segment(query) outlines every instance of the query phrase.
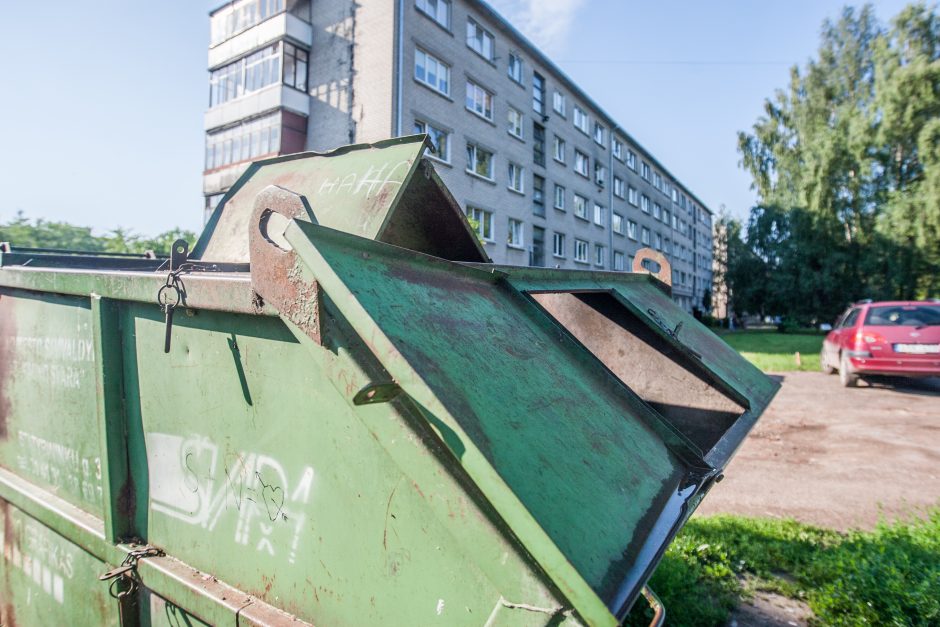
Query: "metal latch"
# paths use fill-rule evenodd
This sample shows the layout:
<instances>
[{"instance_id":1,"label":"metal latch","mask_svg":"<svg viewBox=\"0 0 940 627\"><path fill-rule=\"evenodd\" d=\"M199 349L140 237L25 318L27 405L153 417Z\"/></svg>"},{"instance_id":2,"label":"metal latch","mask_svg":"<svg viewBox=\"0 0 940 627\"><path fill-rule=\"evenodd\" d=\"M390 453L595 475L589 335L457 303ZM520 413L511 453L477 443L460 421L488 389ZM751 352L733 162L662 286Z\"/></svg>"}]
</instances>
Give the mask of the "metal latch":
<instances>
[{"instance_id":1,"label":"metal latch","mask_svg":"<svg viewBox=\"0 0 940 627\"><path fill-rule=\"evenodd\" d=\"M100 581L112 580L109 588L109 592L113 598L121 600L137 591L139 581L136 570L138 561L145 558L165 556L165 552L157 547L145 546L128 552L121 564L117 567L99 576Z\"/></svg>"}]
</instances>

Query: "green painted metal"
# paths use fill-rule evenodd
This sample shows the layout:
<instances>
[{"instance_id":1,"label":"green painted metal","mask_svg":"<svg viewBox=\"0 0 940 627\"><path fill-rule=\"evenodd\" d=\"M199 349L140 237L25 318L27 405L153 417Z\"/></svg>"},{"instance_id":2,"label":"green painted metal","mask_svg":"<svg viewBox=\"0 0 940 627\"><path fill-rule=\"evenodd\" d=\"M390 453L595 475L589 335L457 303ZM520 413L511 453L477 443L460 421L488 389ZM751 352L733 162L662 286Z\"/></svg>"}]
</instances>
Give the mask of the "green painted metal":
<instances>
[{"instance_id":1,"label":"green painted metal","mask_svg":"<svg viewBox=\"0 0 940 627\"><path fill-rule=\"evenodd\" d=\"M0 624L164 624L617 625L667 546L775 392L775 386L674 306L661 285L645 276L616 273L564 272L458 263L486 258L433 168L421 158L422 137L332 152L275 159L252 166L216 214L196 248L199 270L180 274L186 297L174 317L171 351L164 353L165 318L154 301L166 268L120 270L86 257L69 268L66 255L0 258L0 515L3 519L0 568ZM652 354L661 349L705 387L742 411L704 447L688 423L662 413L610 358L593 349L590 333L571 325L542 294L577 294L572 306L593 308L622 336L640 323ZM283 246L292 263L279 276L249 240L265 207L272 185L282 186L302 207L257 246ZM114 589L131 590L121 610L100 575L129 560L133 567ZM299 319L273 307L287 297L316 299L315 319ZM150 546L162 552L132 561L138 550Z\"/></svg>"}]
</instances>

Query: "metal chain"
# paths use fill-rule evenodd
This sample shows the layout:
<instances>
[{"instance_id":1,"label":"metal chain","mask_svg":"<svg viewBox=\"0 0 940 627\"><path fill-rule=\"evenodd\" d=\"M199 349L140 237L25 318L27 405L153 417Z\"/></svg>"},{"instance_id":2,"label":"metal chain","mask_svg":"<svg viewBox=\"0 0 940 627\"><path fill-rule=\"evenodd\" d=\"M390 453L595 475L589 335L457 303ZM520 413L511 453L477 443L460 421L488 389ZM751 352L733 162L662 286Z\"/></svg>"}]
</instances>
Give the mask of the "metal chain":
<instances>
[{"instance_id":1,"label":"metal chain","mask_svg":"<svg viewBox=\"0 0 940 627\"><path fill-rule=\"evenodd\" d=\"M121 624L123 624L123 614L125 604L132 604L136 602L135 594L139 586L139 578L137 574L137 564L140 559L151 557L161 557L165 555L164 551L158 548L149 546L129 551L122 562L121 565L99 576L100 581L112 580L109 586L109 595L119 601L119 611L121 615Z\"/></svg>"}]
</instances>

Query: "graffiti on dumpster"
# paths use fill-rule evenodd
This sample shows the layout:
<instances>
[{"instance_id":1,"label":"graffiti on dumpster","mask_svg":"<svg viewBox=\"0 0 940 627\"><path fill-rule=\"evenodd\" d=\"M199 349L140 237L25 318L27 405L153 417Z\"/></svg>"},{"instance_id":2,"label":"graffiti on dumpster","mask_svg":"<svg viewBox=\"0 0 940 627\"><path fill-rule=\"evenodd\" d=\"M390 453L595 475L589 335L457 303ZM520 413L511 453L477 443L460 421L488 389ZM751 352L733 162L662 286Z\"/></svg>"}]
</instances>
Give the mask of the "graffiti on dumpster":
<instances>
[{"instance_id":1,"label":"graffiti on dumpster","mask_svg":"<svg viewBox=\"0 0 940 627\"><path fill-rule=\"evenodd\" d=\"M313 468L305 465L298 473L290 474L278 460L258 452L224 450L205 436L185 436L151 432L146 435L150 476L150 492L152 509L190 525L213 531L222 523L234 518L234 541L274 557L285 557L293 564L305 518L304 507L309 501L315 476Z\"/></svg>"},{"instance_id":2,"label":"graffiti on dumpster","mask_svg":"<svg viewBox=\"0 0 940 627\"><path fill-rule=\"evenodd\" d=\"M400 187L403 183L403 178L410 168L410 164L406 159L392 165L387 162L378 167L371 166L364 172L353 172L340 177L323 180L318 191L319 196L330 195L353 195L360 194L364 190L367 198L380 193L388 186Z\"/></svg>"},{"instance_id":3,"label":"graffiti on dumpster","mask_svg":"<svg viewBox=\"0 0 940 627\"><path fill-rule=\"evenodd\" d=\"M73 495L81 495L82 500L93 505L102 504L101 466L100 457L83 457L77 449L62 443L51 441L20 429L17 434L19 443L17 451L17 467L22 471L36 477L56 488L60 488Z\"/></svg>"},{"instance_id":4,"label":"graffiti on dumpster","mask_svg":"<svg viewBox=\"0 0 940 627\"><path fill-rule=\"evenodd\" d=\"M63 604L65 600L65 582L74 577L77 547L68 543L44 526L27 518L11 516L9 510L5 510L4 515L8 517L7 524L0 525L0 543L5 561L20 571L35 584L36 588L59 604ZM27 603L31 602L33 588L28 588Z\"/></svg>"}]
</instances>

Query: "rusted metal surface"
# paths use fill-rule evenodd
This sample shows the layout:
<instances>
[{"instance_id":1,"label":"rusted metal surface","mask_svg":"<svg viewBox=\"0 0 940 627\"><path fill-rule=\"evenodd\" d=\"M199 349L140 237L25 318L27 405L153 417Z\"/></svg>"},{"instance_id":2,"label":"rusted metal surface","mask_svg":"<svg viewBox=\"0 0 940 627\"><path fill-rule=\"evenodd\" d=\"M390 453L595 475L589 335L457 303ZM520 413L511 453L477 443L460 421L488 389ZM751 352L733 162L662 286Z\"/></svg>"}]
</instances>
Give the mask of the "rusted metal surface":
<instances>
[{"instance_id":1,"label":"rusted metal surface","mask_svg":"<svg viewBox=\"0 0 940 627\"><path fill-rule=\"evenodd\" d=\"M660 252L647 247L639 250L635 253L632 269L633 273L647 273L653 275L668 286L672 287L672 278L671 265L665 255ZM647 268L645 264L648 260L657 264L659 269L655 272Z\"/></svg>"}]
</instances>

